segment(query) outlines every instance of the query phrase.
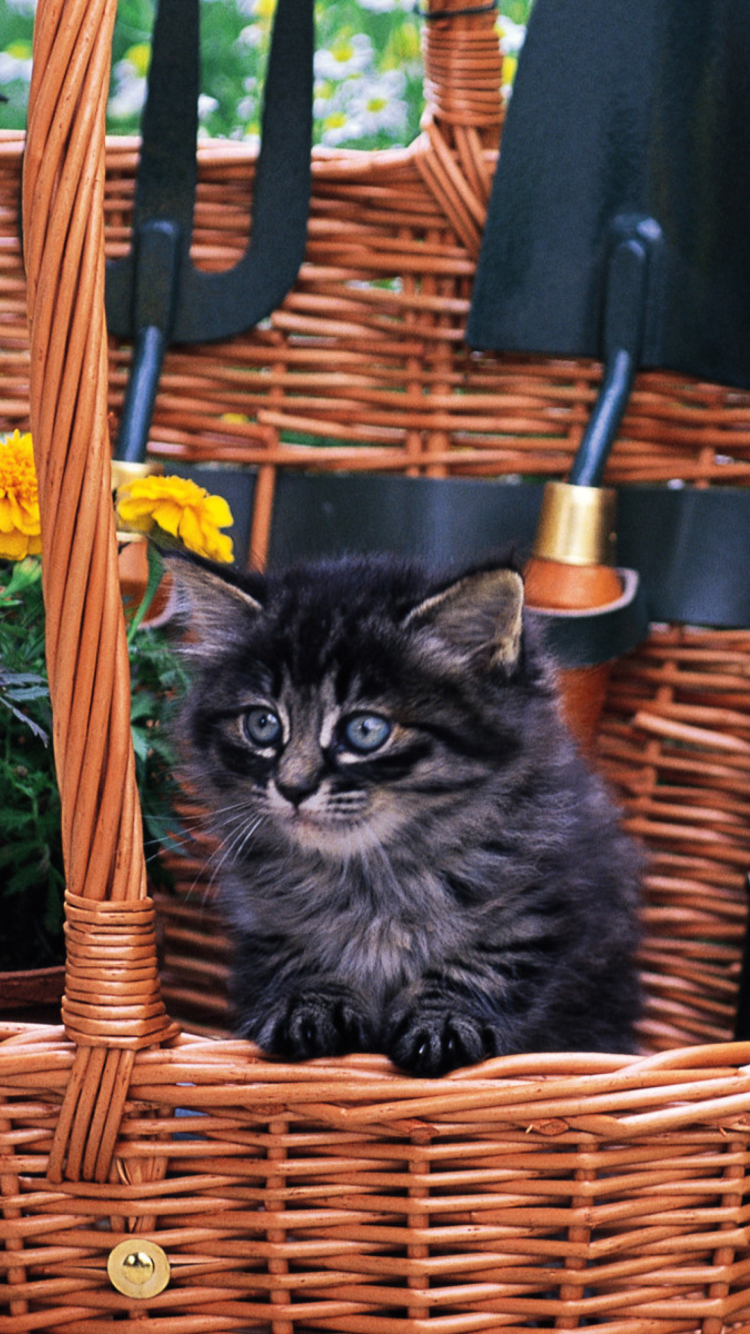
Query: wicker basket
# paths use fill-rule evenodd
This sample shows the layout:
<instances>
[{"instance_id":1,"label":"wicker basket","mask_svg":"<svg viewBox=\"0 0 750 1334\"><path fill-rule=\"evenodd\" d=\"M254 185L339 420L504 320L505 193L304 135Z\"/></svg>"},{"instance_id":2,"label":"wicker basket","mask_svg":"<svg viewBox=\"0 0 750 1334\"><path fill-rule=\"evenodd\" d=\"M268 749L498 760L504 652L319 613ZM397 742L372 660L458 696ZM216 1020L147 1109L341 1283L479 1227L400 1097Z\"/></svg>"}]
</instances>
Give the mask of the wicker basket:
<instances>
[{"instance_id":1,"label":"wicker basket","mask_svg":"<svg viewBox=\"0 0 750 1334\"><path fill-rule=\"evenodd\" d=\"M730 1041L746 910L744 879L750 855L750 632L661 627L615 672L600 738L601 761L627 804L626 822L651 848L643 963L648 995L641 1057L564 1054L502 1058L433 1082L401 1078L383 1058L359 1056L292 1066L264 1059L250 1044L180 1030L166 1013L200 983L209 998L223 974L220 942L211 956L199 893L174 901L165 915L166 971L158 981L153 905L147 896L128 727L127 675L108 478L108 412L119 412L129 351L105 345L102 226L112 255L125 248L137 145L119 140L104 155L103 119L112 0L47 0L39 6L24 189L29 331L16 219L23 141L10 134L0 144L0 344L3 424L33 427L41 486L50 673L69 880L65 1028L0 1025L1 1330L100 1334L120 1319L138 1334L218 1334L238 1330L416 1334L600 1326L612 1334L717 1334L750 1329L750 1253L745 1181L750 1159L750 1045ZM168 354L153 429L152 453L168 460L223 460L257 468L252 543L257 555L268 545L275 480L289 470L397 472L409 476L565 475L595 394L597 365L469 356L461 339L500 122L498 50L491 15L469 12L426 25L427 113L423 137L404 152L316 154L308 255L296 287L267 326L243 339ZM610 482L746 483L750 473L750 397L652 373L640 377L609 470ZM202 146L195 257L222 267L243 248L250 153L239 145ZM122 1242L132 1259L126 1296L108 1278L109 1253ZM169 1285L158 1294L150 1279L162 1263L156 1242L172 1267Z\"/></svg>"}]
</instances>

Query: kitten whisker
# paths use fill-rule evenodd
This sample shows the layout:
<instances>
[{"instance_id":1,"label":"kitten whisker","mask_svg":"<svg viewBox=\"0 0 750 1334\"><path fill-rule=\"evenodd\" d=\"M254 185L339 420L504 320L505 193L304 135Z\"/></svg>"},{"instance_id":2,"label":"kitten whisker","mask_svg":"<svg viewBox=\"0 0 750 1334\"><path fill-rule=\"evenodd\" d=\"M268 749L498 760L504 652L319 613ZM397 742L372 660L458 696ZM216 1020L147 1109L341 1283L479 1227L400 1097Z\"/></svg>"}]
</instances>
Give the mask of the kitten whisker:
<instances>
[{"instance_id":1,"label":"kitten whisker","mask_svg":"<svg viewBox=\"0 0 750 1334\"><path fill-rule=\"evenodd\" d=\"M258 816L256 819L244 832L238 830L239 839L235 843L233 850L234 859L237 860L258 829L262 821L262 817Z\"/></svg>"}]
</instances>

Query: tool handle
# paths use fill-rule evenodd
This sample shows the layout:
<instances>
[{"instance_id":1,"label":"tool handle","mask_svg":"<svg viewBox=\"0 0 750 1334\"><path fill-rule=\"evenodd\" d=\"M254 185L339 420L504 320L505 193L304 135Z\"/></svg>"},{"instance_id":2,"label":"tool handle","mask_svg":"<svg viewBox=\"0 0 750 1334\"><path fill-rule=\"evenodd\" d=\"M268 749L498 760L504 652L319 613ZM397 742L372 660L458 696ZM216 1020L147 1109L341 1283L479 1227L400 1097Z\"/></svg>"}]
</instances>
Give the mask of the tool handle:
<instances>
[{"instance_id":1,"label":"tool handle","mask_svg":"<svg viewBox=\"0 0 750 1334\"><path fill-rule=\"evenodd\" d=\"M117 457L124 462L132 463L141 462L145 457L153 410L166 348L166 338L164 332L156 326L150 325L138 331L134 342L132 366L124 401L117 441Z\"/></svg>"},{"instance_id":2,"label":"tool handle","mask_svg":"<svg viewBox=\"0 0 750 1334\"><path fill-rule=\"evenodd\" d=\"M133 355L117 440L116 457L123 462L138 463L145 459L152 416L165 353L171 339L177 299L182 230L174 221L158 219L145 222L138 227L135 240L139 265L136 270L132 309L134 332Z\"/></svg>"},{"instance_id":3,"label":"tool handle","mask_svg":"<svg viewBox=\"0 0 750 1334\"><path fill-rule=\"evenodd\" d=\"M621 597L622 588L618 574L610 565L576 565L532 555L525 572L525 593L527 605L535 609L585 610L606 605ZM569 668L560 672L560 690L564 717L582 750L587 754L593 750L612 665L608 662L591 667Z\"/></svg>"},{"instance_id":4,"label":"tool handle","mask_svg":"<svg viewBox=\"0 0 750 1334\"><path fill-rule=\"evenodd\" d=\"M601 484L606 463L629 399L641 353L646 309L649 254L655 242L651 220L639 222L635 233L626 235L613 246L607 265L603 337L604 372L596 404L577 452L568 480L571 484L595 487Z\"/></svg>"},{"instance_id":5,"label":"tool handle","mask_svg":"<svg viewBox=\"0 0 750 1334\"><path fill-rule=\"evenodd\" d=\"M610 451L615 439L628 402L635 376L636 365L634 357L627 348L618 348L606 362L601 386L594 409L570 471L568 480L570 484L591 487L600 487Z\"/></svg>"}]
</instances>

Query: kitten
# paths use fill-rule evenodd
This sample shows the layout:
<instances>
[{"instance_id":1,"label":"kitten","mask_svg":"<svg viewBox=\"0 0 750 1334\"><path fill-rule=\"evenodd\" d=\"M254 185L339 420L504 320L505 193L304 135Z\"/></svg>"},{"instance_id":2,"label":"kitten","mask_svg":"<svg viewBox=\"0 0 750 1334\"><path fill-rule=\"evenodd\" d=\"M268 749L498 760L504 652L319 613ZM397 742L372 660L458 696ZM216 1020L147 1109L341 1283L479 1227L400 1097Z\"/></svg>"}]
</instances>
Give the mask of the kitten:
<instances>
[{"instance_id":1,"label":"kitten","mask_svg":"<svg viewBox=\"0 0 750 1334\"><path fill-rule=\"evenodd\" d=\"M211 826L223 844L221 903L235 937L234 994L240 1033L279 1057L295 1059L360 1051L383 1051L406 1072L429 1077L498 1054L538 1050L629 1050L639 1002L634 961L640 853L619 829L616 812L600 781L586 766L560 720L552 667L533 627L522 622L522 577L506 564L479 566L447 579L389 557L352 557L300 566L266 577L173 556L169 566L192 605L191 636L196 669L181 725L189 779L211 813Z\"/></svg>"}]
</instances>

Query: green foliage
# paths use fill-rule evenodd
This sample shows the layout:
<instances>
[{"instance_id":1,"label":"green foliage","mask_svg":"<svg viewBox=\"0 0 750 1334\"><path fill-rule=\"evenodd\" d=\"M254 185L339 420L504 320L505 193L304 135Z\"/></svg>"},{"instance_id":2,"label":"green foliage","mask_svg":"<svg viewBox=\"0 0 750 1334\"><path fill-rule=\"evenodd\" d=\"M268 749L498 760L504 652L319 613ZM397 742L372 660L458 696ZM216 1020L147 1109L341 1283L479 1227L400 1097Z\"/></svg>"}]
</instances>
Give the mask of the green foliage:
<instances>
[{"instance_id":1,"label":"green foliage","mask_svg":"<svg viewBox=\"0 0 750 1334\"><path fill-rule=\"evenodd\" d=\"M0 934L0 969L28 966L24 961L33 960L35 966L46 966L60 961L62 945L62 895L64 887L60 830L60 809L50 742L51 716L44 661L44 618L39 561L31 559L9 568L11 573L0 592L0 848L0 909L3 925Z\"/></svg>"},{"instance_id":2,"label":"green foliage","mask_svg":"<svg viewBox=\"0 0 750 1334\"><path fill-rule=\"evenodd\" d=\"M317 0L315 8L316 35L315 142L369 149L408 143L417 135L423 104L420 47L421 20L415 0ZM211 136L242 138L260 134L263 86L274 0L203 0L201 7L202 49L202 94L199 114L203 131ZM113 41L112 78L108 111L108 130L115 134L137 133L144 94L155 0L119 0ZM35 0L0 0L0 84L9 101L0 107L0 128L23 128L25 121ZM499 12L518 26L526 23L532 0L500 0Z\"/></svg>"},{"instance_id":3,"label":"green foliage","mask_svg":"<svg viewBox=\"0 0 750 1334\"><path fill-rule=\"evenodd\" d=\"M503 2L499 7L501 14L510 19L513 23L524 26L527 24L533 1L534 0L503 0Z\"/></svg>"},{"instance_id":4,"label":"green foliage","mask_svg":"<svg viewBox=\"0 0 750 1334\"><path fill-rule=\"evenodd\" d=\"M33 5L12 3L7 0L0 0L0 87L7 101L0 105L0 128L23 128L25 124L29 82L31 74L31 55L33 27Z\"/></svg>"},{"instance_id":5,"label":"green foliage","mask_svg":"<svg viewBox=\"0 0 750 1334\"><path fill-rule=\"evenodd\" d=\"M60 807L51 742L52 721L45 663L44 624L40 561L31 558L17 565L0 562L0 861L0 970L48 966L63 961L63 904L64 879L60 823ZM174 756L167 735L167 719L185 683L184 673L163 631L140 625L130 643L132 694L131 723L150 877L156 883L167 878L156 855L161 848L180 846L182 830L174 808L180 791L174 776Z\"/></svg>"},{"instance_id":6,"label":"green foliage","mask_svg":"<svg viewBox=\"0 0 750 1334\"><path fill-rule=\"evenodd\" d=\"M180 797L180 787L175 777L176 757L169 733L169 721L186 685L186 677L180 658L176 655L164 630L141 623L129 637L131 688L131 727L144 830L144 843L150 879L153 884L170 883L158 854L166 849L180 853L184 842L184 830L176 811Z\"/></svg>"}]
</instances>

